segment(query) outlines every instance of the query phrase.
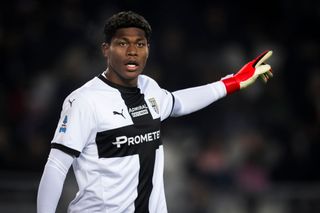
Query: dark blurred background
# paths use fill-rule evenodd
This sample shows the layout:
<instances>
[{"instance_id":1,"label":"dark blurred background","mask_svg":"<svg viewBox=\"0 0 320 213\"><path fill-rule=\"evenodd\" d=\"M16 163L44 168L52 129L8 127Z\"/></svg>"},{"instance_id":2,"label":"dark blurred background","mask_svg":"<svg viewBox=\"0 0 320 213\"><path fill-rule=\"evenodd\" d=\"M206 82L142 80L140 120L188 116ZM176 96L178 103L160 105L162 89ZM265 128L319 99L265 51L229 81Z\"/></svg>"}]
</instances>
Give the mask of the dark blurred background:
<instances>
[{"instance_id":1,"label":"dark blurred background","mask_svg":"<svg viewBox=\"0 0 320 213\"><path fill-rule=\"evenodd\" d=\"M269 61L273 68L274 78L266 85L259 81L250 88L220 100L203 110L181 118L171 118L163 123L163 131L165 151L165 177L167 200L169 212L204 213L297 213L320 212L320 149L320 45L319 41L320 11L320 2L309 0L300 1L274 0L260 2L254 1L145 1L141 0L103 1L58 0L54 1L26 0L0 2L0 71L0 213L35 212L37 189L48 154L50 145L59 117L64 98L73 90L105 69L105 63L99 47L103 41L103 28L105 20L114 13L123 10L133 10L143 15L151 23L153 30L151 52L145 73L157 80L160 86L171 91L214 82L228 74L237 72L244 64L266 49L272 49L275 53ZM66 212L66 206L77 190L73 174L70 170L57 212Z\"/></svg>"}]
</instances>

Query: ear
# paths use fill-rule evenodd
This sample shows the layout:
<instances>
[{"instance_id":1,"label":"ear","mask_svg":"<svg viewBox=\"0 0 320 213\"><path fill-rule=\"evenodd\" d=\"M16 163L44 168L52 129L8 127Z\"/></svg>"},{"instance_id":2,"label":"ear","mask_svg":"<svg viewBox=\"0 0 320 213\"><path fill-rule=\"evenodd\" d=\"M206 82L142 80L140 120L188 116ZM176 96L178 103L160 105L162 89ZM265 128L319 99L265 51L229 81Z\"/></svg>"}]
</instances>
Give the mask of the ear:
<instances>
[{"instance_id":1,"label":"ear","mask_svg":"<svg viewBox=\"0 0 320 213\"><path fill-rule=\"evenodd\" d=\"M110 44L105 42L103 43L102 43L101 47L102 53L105 58L108 58L109 56L109 54Z\"/></svg>"},{"instance_id":2,"label":"ear","mask_svg":"<svg viewBox=\"0 0 320 213\"><path fill-rule=\"evenodd\" d=\"M147 59L149 57L150 49L150 44L148 42L147 47L148 48Z\"/></svg>"}]
</instances>

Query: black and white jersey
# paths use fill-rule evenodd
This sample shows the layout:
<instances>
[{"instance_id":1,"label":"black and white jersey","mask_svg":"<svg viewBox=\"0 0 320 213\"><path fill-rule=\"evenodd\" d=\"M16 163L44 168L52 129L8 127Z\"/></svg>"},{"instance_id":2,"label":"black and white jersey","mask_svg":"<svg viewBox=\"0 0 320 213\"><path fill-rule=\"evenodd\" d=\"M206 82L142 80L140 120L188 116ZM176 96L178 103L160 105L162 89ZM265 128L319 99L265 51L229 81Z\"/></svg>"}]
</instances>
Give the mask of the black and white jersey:
<instances>
[{"instance_id":1,"label":"black and white jersey","mask_svg":"<svg viewBox=\"0 0 320 213\"><path fill-rule=\"evenodd\" d=\"M164 160L160 124L163 120L170 116L174 103L173 95L160 87L155 81L144 75L139 75L137 88L122 87L109 82L103 75L94 78L81 87L70 94L65 100L58 125L51 146L76 156L73 166L79 189L75 199L69 204L69 212L76 213L93 212L155 212L162 213L167 212L163 182L163 176Z\"/></svg>"}]
</instances>

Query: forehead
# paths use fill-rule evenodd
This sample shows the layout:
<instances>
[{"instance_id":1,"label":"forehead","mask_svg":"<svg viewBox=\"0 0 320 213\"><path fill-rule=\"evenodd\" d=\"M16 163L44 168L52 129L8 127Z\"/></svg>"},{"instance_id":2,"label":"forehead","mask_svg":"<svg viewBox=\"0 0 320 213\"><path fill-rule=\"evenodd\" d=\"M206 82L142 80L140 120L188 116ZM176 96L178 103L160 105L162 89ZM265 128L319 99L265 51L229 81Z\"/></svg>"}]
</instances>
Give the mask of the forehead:
<instances>
[{"instance_id":1,"label":"forehead","mask_svg":"<svg viewBox=\"0 0 320 213\"><path fill-rule=\"evenodd\" d=\"M113 38L131 38L142 39L146 39L145 33L142 29L134 27L130 27L126 28L121 28L117 29L117 30L114 35Z\"/></svg>"}]
</instances>

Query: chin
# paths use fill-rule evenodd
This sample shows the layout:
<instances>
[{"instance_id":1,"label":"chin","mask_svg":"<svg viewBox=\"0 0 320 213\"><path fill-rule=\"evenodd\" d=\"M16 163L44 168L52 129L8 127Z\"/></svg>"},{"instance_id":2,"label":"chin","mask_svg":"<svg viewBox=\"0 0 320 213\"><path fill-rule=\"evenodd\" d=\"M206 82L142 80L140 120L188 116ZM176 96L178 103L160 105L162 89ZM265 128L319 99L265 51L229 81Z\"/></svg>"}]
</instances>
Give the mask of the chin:
<instances>
[{"instance_id":1,"label":"chin","mask_svg":"<svg viewBox=\"0 0 320 213\"><path fill-rule=\"evenodd\" d=\"M143 72L140 70L133 71L131 70L127 70L126 73L127 76L135 77L139 77L137 76L139 75Z\"/></svg>"}]
</instances>

